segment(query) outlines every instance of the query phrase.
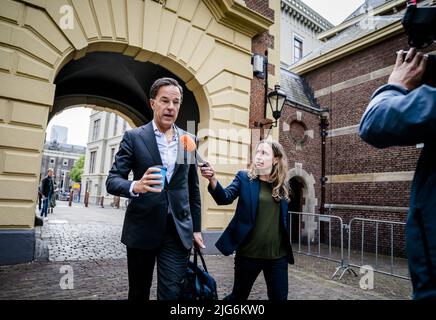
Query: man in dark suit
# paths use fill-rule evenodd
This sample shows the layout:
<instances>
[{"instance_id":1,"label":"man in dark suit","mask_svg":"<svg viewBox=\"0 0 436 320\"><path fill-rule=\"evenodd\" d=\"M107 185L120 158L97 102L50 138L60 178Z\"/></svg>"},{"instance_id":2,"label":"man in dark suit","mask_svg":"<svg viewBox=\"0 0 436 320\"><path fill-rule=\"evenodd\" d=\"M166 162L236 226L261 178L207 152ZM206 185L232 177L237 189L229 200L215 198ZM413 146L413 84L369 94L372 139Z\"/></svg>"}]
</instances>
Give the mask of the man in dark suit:
<instances>
[{"instance_id":1,"label":"man in dark suit","mask_svg":"<svg viewBox=\"0 0 436 320\"><path fill-rule=\"evenodd\" d=\"M131 199L126 211L121 240L127 247L129 290L129 300L140 300L149 299L150 290L155 262L157 259L157 300L178 300L181 291L190 251L193 244L198 247L204 248L201 232L201 207L198 176L196 162L192 160L192 155L184 150L180 137L187 133L175 125L182 100L183 90L176 80L169 78L162 78L155 81L150 90L150 104L154 114L153 120L148 124L132 130L126 131L106 182L107 191L113 195L127 197ZM162 166L166 168L164 188L158 179L161 178L160 169L155 166ZM133 171L133 182L128 180L129 171Z\"/></svg>"},{"instance_id":2,"label":"man in dark suit","mask_svg":"<svg viewBox=\"0 0 436 320\"><path fill-rule=\"evenodd\" d=\"M50 168L47 171L47 176L43 179L41 181L41 192L43 201L43 205L42 210L40 214L43 219L46 220L49 206L50 206L51 198L53 196L54 186L53 177L52 179L53 174L53 170L54 169Z\"/></svg>"}]
</instances>

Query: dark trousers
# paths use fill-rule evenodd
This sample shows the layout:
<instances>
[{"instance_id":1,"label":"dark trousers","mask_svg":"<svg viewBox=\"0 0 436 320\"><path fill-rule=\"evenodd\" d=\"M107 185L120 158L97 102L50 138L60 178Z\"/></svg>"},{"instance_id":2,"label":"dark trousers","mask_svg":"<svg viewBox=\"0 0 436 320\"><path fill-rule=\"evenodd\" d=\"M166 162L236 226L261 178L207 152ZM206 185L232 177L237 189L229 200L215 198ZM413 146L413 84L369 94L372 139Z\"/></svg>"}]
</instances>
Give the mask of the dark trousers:
<instances>
[{"instance_id":1,"label":"dark trousers","mask_svg":"<svg viewBox=\"0 0 436 320\"><path fill-rule=\"evenodd\" d=\"M177 300L181 292L190 251L184 247L177 232L172 215L168 216L166 234L159 248L155 250L145 250L127 247L128 273L129 289L128 300L140 301L149 300L151 286L155 262L157 261L157 300Z\"/></svg>"},{"instance_id":2,"label":"dark trousers","mask_svg":"<svg viewBox=\"0 0 436 320\"><path fill-rule=\"evenodd\" d=\"M48 209L51 200L50 197L48 197L43 200L43 205L42 210L40 214L41 217L47 217Z\"/></svg>"},{"instance_id":3,"label":"dark trousers","mask_svg":"<svg viewBox=\"0 0 436 320\"><path fill-rule=\"evenodd\" d=\"M42 197L40 193L38 193L38 208L41 213L42 205Z\"/></svg>"},{"instance_id":4,"label":"dark trousers","mask_svg":"<svg viewBox=\"0 0 436 320\"><path fill-rule=\"evenodd\" d=\"M271 300L278 301L287 300L288 294L288 262L286 256L278 259L263 259L247 258L236 255L235 260L235 265L234 284L232 294L226 298L229 300L247 300L249 296L254 283L261 271L262 271L266 282L268 299Z\"/></svg>"}]
</instances>

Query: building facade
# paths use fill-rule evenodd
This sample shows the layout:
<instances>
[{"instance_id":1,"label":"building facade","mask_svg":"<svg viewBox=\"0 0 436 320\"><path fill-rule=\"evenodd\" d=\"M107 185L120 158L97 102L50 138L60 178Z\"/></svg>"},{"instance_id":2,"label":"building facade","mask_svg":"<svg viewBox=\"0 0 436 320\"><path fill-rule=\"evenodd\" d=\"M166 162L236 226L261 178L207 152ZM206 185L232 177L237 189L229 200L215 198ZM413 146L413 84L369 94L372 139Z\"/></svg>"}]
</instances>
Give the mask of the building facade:
<instances>
[{"instance_id":1,"label":"building facade","mask_svg":"<svg viewBox=\"0 0 436 320\"><path fill-rule=\"evenodd\" d=\"M323 44L317 37L323 32L334 26L302 2L290 1L280 1L280 10L273 14L265 8L260 12L265 15L275 16L275 21L281 21L274 25L281 30L255 37L253 41L253 53L263 55L267 49L270 57L272 50L280 52L280 65L269 64L268 85L270 89L276 84L280 85L282 90L288 95L278 126L271 128L267 125L261 125L273 120L272 112L265 102L265 79L255 77L252 81L250 111L250 128L255 129L262 127L260 135L264 137L269 134L283 145L287 152L289 170L287 179L293 190L293 200L290 210L315 213L319 211L320 184L321 168L320 109L317 105L310 88L303 78L289 71L288 67ZM294 59L294 38L303 43L298 59ZM279 35L279 41L274 40ZM255 145L254 138L251 145Z\"/></svg>"},{"instance_id":2,"label":"building facade","mask_svg":"<svg viewBox=\"0 0 436 320\"><path fill-rule=\"evenodd\" d=\"M321 129L320 125L321 111L314 98L313 93L305 80L285 69L281 69L281 87L287 95L288 99L283 108L280 120L280 134L279 141L284 147L287 153L290 169L287 180L290 184L294 196L301 194L301 202L299 198L294 200L291 206L293 211L300 211L304 212L315 213L319 211L320 184L321 172Z\"/></svg>"},{"instance_id":3,"label":"building facade","mask_svg":"<svg viewBox=\"0 0 436 320\"><path fill-rule=\"evenodd\" d=\"M103 205L109 205L114 202L114 196L108 194L105 187L105 184L108 173L114 161L115 155L118 151L121 140L125 131L131 129L130 125L123 118L116 114L103 111L93 111L90 116L90 121L87 148L85 159L84 171L82 175L82 183L81 198L83 201L85 192L89 192L89 203L100 205L103 196Z\"/></svg>"},{"instance_id":4,"label":"building facade","mask_svg":"<svg viewBox=\"0 0 436 320\"><path fill-rule=\"evenodd\" d=\"M50 141L57 141L57 142L62 144L66 144L68 139L68 128L63 126L57 125L53 125L51 129L50 136Z\"/></svg>"},{"instance_id":5,"label":"building facade","mask_svg":"<svg viewBox=\"0 0 436 320\"><path fill-rule=\"evenodd\" d=\"M316 134L315 159L304 150L310 151L310 143L300 151L285 132L280 139L287 147L288 155L297 159L314 178L317 210L323 208L325 212L341 217L347 225L354 217L405 222L409 205L410 189L416 165L422 146L395 147L384 149L377 149L365 143L358 135L358 125L372 94L378 87L386 83L395 63L396 50L408 48L407 39L401 23L406 1L375 1L366 1L365 6L372 8L370 12L360 8L339 26L319 36L327 42L291 68L290 72L296 77L303 78L310 87L316 99L314 106L320 110L328 111L328 132L325 145L325 159L321 160L320 120L314 122L303 113L300 115L305 127L312 129ZM374 252L378 233L378 253L390 253L391 243L394 247L394 255L404 256L405 245L404 226L396 226L392 229L382 225L377 229L374 223L369 223L365 226L366 250ZM352 247L357 248L362 236L362 225L357 223L352 228ZM321 201L321 180L323 176L320 169L324 164L325 170L325 200ZM291 115L291 119L298 118L299 110L292 106L284 112ZM427 52L436 50L434 45L423 51ZM421 1L420 5L427 5L430 1ZM315 224L311 233L317 232ZM303 183L303 189L308 187L307 183ZM311 163L316 165L311 169Z\"/></svg>"},{"instance_id":6,"label":"building facade","mask_svg":"<svg viewBox=\"0 0 436 320\"><path fill-rule=\"evenodd\" d=\"M318 37L319 34L334 27L335 26L300 0L281 0L281 7L280 24L281 32L281 36L280 40L281 44L281 67L287 68L291 65L297 62L317 48L323 43Z\"/></svg>"},{"instance_id":7,"label":"building facade","mask_svg":"<svg viewBox=\"0 0 436 320\"><path fill-rule=\"evenodd\" d=\"M58 141L51 141L44 144L39 181L41 181L46 175L48 169L51 168L54 170L54 181L60 192L68 192L72 186L73 182L70 178L70 173L76 162L80 157L85 155L86 147L76 145L56 143Z\"/></svg>"}]
</instances>

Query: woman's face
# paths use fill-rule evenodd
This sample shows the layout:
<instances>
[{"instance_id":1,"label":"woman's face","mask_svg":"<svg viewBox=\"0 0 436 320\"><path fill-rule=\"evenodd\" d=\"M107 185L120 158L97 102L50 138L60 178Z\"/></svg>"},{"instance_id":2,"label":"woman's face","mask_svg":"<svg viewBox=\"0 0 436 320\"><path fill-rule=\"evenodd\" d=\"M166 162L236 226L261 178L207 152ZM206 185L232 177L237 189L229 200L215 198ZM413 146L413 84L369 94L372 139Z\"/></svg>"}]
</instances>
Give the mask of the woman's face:
<instances>
[{"instance_id":1,"label":"woman's face","mask_svg":"<svg viewBox=\"0 0 436 320\"><path fill-rule=\"evenodd\" d=\"M269 174L271 173L271 171L273 164L277 162L277 158L275 157L274 156L272 148L268 143L261 143L258 147L255 154L254 159L254 166L260 175Z\"/></svg>"}]
</instances>

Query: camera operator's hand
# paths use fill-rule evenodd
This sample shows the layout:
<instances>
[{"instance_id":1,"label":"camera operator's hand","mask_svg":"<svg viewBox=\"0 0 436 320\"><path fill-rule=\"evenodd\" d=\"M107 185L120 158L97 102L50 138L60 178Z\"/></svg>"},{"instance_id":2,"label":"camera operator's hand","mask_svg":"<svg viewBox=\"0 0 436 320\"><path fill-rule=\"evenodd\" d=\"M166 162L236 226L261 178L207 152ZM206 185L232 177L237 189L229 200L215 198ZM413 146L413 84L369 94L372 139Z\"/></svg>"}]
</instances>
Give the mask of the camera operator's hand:
<instances>
[{"instance_id":1,"label":"camera operator's hand","mask_svg":"<svg viewBox=\"0 0 436 320\"><path fill-rule=\"evenodd\" d=\"M427 64L428 56L420 52L416 53L416 48L411 48L404 59L404 51L400 50L397 54L396 62L393 71L390 76L388 82L390 84L394 84L399 85L409 90L413 90L421 84L422 77L424 73Z\"/></svg>"}]
</instances>

